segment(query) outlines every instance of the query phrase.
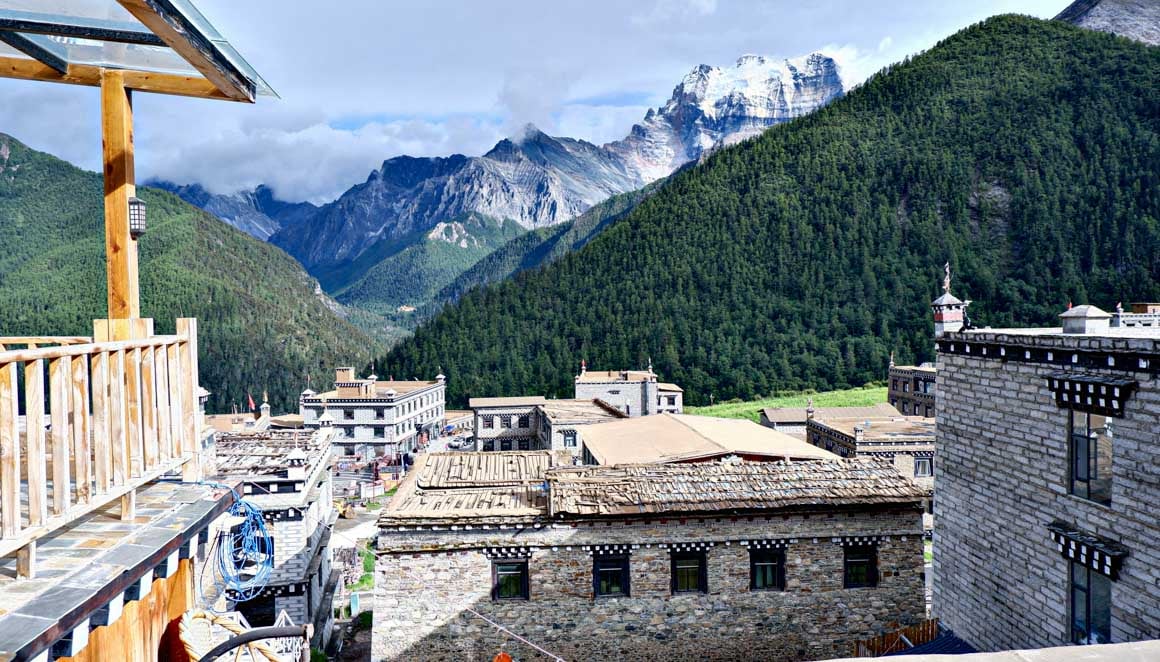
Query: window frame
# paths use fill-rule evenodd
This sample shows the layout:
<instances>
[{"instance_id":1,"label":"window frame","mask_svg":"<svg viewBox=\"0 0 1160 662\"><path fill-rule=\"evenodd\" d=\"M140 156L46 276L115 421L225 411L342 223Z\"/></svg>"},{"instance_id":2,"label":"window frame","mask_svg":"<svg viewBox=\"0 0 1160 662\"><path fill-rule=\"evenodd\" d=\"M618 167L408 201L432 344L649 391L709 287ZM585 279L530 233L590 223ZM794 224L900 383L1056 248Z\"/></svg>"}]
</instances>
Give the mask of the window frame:
<instances>
[{"instance_id":1,"label":"window frame","mask_svg":"<svg viewBox=\"0 0 1160 662\"><path fill-rule=\"evenodd\" d=\"M874 588L879 585L878 558L878 550L876 544L849 544L843 546L843 589ZM851 580L851 569L855 563L867 563L866 582L856 582Z\"/></svg>"},{"instance_id":2,"label":"window frame","mask_svg":"<svg viewBox=\"0 0 1160 662\"><path fill-rule=\"evenodd\" d=\"M500 602L513 601L530 601L529 561L526 557L522 559L493 559L491 565L491 576L492 580L491 595L492 601ZM519 596L499 596L501 575L500 566L507 565L520 566L518 573L520 579ZM512 572L504 572L501 576L510 576Z\"/></svg>"},{"instance_id":3,"label":"window frame","mask_svg":"<svg viewBox=\"0 0 1160 662\"><path fill-rule=\"evenodd\" d=\"M562 430L563 444L565 448L575 448L578 444L578 436L575 430Z\"/></svg>"},{"instance_id":4,"label":"window frame","mask_svg":"<svg viewBox=\"0 0 1160 662\"><path fill-rule=\"evenodd\" d=\"M530 415L525 414L519 416L517 420L517 424L518 428L526 429L530 427Z\"/></svg>"},{"instance_id":5,"label":"window frame","mask_svg":"<svg viewBox=\"0 0 1160 662\"><path fill-rule=\"evenodd\" d=\"M631 576L630 553L619 553L615 554L593 554L593 599L623 597L631 597ZM602 593L600 589L600 582L601 570L619 570L623 591L618 593Z\"/></svg>"},{"instance_id":6,"label":"window frame","mask_svg":"<svg viewBox=\"0 0 1160 662\"><path fill-rule=\"evenodd\" d=\"M499 418L500 429L512 429L512 415L500 415Z\"/></svg>"},{"instance_id":7,"label":"window frame","mask_svg":"<svg viewBox=\"0 0 1160 662\"><path fill-rule=\"evenodd\" d=\"M750 577L749 590L754 591L784 591L786 579L786 550L782 547L770 548L750 548ZM757 570L759 565L775 565L773 586L757 586L758 575ZM772 561L768 558L773 557Z\"/></svg>"},{"instance_id":8,"label":"window frame","mask_svg":"<svg viewBox=\"0 0 1160 662\"><path fill-rule=\"evenodd\" d=\"M1112 643L1111 630L1111 579L1098 571L1076 561L1068 560L1068 607L1070 619L1069 638L1072 644L1086 645ZM1092 641L1093 636L1101 633L1093 633L1093 581L1106 584L1107 596L1106 611L1102 620L1107 629L1104 641ZM1078 610L1077 599L1082 599L1082 624L1078 620ZM1081 572L1086 584L1078 587L1075 577Z\"/></svg>"},{"instance_id":9,"label":"window frame","mask_svg":"<svg viewBox=\"0 0 1160 662\"><path fill-rule=\"evenodd\" d=\"M921 477L926 478L933 477L933 457L913 457L914 465L914 477ZM925 473L919 473L919 468L920 464L927 468Z\"/></svg>"},{"instance_id":10,"label":"window frame","mask_svg":"<svg viewBox=\"0 0 1160 662\"><path fill-rule=\"evenodd\" d=\"M495 424L494 417L490 415L486 415L481 417L481 425L483 429L494 429Z\"/></svg>"},{"instance_id":11,"label":"window frame","mask_svg":"<svg viewBox=\"0 0 1160 662\"><path fill-rule=\"evenodd\" d=\"M1112 492L1114 453L1113 441L1107 427L1110 417L1076 409L1068 408L1067 440L1068 454L1068 494L1107 507L1112 506ZM1107 479L1101 478L1099 472L1099 450L1101 439L1106 439L1106 443L1112 447ZM1106 499L1093 498L1093 485L1105 480L1107 481ZM1092 415L1103 417L1105 434L1092 434ZM1083 431L1078 434L1076 428L1076 417L1082 417ZM1080 478L1081 473L1087 477Z\"/></svg>"},{"instance_id":12,"label":"window frame","mask_svg":"<svg viewBox=\"0 0 1160 662\"><path fill-rule=\"evenodd\" d=\"M670 576L670 587L672 595L685 594L708 594L707 555L705 551L674 551L670 552L671 571ZM696 589L678 589L678 562L696 560L698 564L698 580Z\"/></svg>"}]
</instances>

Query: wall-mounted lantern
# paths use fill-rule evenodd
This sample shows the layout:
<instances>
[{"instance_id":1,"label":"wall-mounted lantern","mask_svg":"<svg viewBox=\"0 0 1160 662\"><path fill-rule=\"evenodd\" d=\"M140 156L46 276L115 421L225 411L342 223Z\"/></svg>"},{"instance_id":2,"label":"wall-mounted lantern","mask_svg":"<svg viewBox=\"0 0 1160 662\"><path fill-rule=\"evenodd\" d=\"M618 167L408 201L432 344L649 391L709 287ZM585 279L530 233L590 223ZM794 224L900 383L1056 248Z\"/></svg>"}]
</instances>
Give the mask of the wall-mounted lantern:
<instances>
[{"instance_id":1,"label":"wall-mounted lantern","mask_svg":"<svg viewBox=\"0 0 1160 662\"><path fill-rule=\"evenodd\" d=\"M144 201L134 196L128 199L129 215L129 228L131 237L135 240L139 239L145 232L146 228L146 206Z\"/></svg>"}]
</instances>

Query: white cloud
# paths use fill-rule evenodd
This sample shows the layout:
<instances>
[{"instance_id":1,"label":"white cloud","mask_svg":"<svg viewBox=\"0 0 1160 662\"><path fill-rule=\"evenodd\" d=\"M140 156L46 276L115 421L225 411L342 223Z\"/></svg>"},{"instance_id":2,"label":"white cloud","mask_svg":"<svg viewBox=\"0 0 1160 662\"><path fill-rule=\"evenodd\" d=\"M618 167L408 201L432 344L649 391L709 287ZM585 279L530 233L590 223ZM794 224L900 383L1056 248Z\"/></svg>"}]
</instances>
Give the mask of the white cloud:
<instances>
[{"instance_id":1,"label":"white cloud","mask_svg":"<svg viewBox=\"0 0 1160 662\"><path fill-rule=\"evenodd\" d=\"M893 40L891 36L885 36L879 43L877 49L878 52L883 52L887 50L892 46Z\"/></svg>"}]
</instances>

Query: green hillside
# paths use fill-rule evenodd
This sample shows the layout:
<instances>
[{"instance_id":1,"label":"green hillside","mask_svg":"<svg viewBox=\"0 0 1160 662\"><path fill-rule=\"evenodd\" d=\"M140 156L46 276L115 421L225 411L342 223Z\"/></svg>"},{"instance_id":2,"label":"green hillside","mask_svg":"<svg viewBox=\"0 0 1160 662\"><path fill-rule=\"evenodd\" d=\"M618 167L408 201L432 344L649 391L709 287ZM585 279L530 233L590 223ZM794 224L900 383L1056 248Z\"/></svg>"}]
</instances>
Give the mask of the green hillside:
<instances>
[{"instance_id":1,"label":"green hillside","mask_svg":"<svg viewBox=\"0 0 1160 662\"><path fill-rule=\"evenodd\" d=\"M659 180L640 189L615 196L595 205L572 221L559 225L527 232L509 241L473 265L435 295L435 305L440 306L457 300L470 289L501 281L523 271L551 263L569 252L580 249L607 227L624 216L643 200L656 191L665 180Z\"/></svg>"},{"instance_id":2,"label":"green hillside","mask_svg":"<svg viewBox=\"0 0 1160 662\"><path fill-rule=\"evenodd\" d=\"M248 390L256 399L267 389L275 411L295 410L308 373L316 386L331 381L336 363L364 365L377 349L366 336L335 314L316 293L316 284L293 259L275 247L252 238L170 194L143 188L138 193L148 204L149 230L140 242L142 314L155 319L158 333L172 332L175 317L198 317L201 383L213 393L209 407L219 412L244 401ZM106 316L106 296L102 188L100 174L80 170L54 157L29 149L11 137L0 134L0 255L0 335L92 335L92 319Z\"/></svg>"},{"instance_id":3,"label":"green hillside","mask_svg":"<svg viewBox=\"0 0 1160 662\"><path fill-rule=\"evenodd\" d=\"M932 358L929 302L938 294L942 264L949 260L956 274L955 293L975 299L971 317L979 324L1051 323L1069 300L1110 307L1117 301L1160 299L1160 49L1059 23L1004 15L968 28L920 55L882 72L820 111L780 126L673 177L665 187L584 247L542 270L523 272L510 281L468 293L376 363L380 374L428 374L439 365L449 377L449 398L457 406L469 395L569 394L575 367L583 357L590 365L615 368L645 365L650 355L660 375L685 387L688 405L705 404L710 392L720 399L750 399L780 390L848 388L880 378L892 349L903 363Z\"/></svg>"},{"instance_id":4,"label":"green hillside","mask_svg":"<svg viewBox=\"0 0 1160 662\"><path fill-rule=\"evenodd\" d=\"M684 413L705 416L745 419L760 422L760 411L765 408L796 407L806 407L812 401L815 407L865 407L887 402L889 390L885 387L870 384L860 388L821 392L806 391L802 392L782 393L771 397L748 401L734 400L701 407L686 407Z\"/></svg>"},{"instance_id":5,"label":"green hillside","mask_svg":"<svg viewBox=\"0 0 1160 662\"><path fill-rule=\"evenodd\" d=\"M379 256L376 263L354 282L334 294L343 303L381 314L392 314L401 305L419 307L430 301L437 292L478 261L514 237L525 234L526 230L513 221L503 221L476 213L468 213L448 221L405 242L396 242L396 250Z\"/></svg>"}]
</instances>

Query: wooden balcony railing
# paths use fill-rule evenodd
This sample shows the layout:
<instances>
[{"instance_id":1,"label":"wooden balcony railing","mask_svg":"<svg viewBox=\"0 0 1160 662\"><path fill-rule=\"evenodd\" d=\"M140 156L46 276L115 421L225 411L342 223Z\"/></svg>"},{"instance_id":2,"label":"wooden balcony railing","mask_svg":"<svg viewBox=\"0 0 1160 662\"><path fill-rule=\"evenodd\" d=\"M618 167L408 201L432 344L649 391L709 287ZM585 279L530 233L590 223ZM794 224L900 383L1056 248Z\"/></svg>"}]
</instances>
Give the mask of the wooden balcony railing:
<instances>
[{"instance_id":1,"label":"wooden balcony railing","mask_svg":"<svg viewBox=\"0 0 1160 662\"><path fill-rule=\"evenodd\" d=\"M88 338L60 338L46 337L0 338L5 349L0 352L0 559L16 554L18 575L34 576L36 539L120 498L122 519L132 518L137 487L179 467L187 478L200 478L196 319L177 319L176 334L120 341L94 342ZM10 349L21 343L30 348Z\"/></svg>"}]
</instances>

